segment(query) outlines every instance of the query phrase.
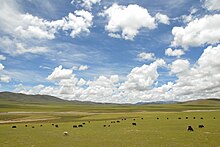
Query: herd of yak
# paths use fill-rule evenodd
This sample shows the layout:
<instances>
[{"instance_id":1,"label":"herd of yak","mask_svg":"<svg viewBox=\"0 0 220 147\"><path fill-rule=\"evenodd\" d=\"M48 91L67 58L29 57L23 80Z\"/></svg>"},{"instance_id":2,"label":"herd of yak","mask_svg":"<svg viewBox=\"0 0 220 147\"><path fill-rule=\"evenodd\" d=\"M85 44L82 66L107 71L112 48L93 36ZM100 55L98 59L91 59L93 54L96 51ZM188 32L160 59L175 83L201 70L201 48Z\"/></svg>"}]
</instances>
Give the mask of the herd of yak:
<instances>
[{"instance_id":1,"label":"herd of yak","mask_svg":"<svg viewBox=\"0 0 220 147\"><path fill-rule=\"evenodd\" d=\"M83 127L86 123L84 122L81 124L77 125L73 125L73 128L79 128ZM187 129L187 131L192 131L190 132L194 131L194 130L192 126L188 126ZM137 124L135 121L137 118L135 119L134 117L133 119L133 123L132 121L131 125L136 126ZM112 121L111 120L111 124L118 123L120 123L120 120L114 121L116 120ZM199 124L198 127L199 128L203 128L206 127L202 124ZM57 128L60 126L57 124L50 124L53 126ZM104 124L103 127L109 127L112 125L108 124L109 125ZM67 134L68 136L68 132L65 131L63 134L66 136ZM122 118L121 121L125 121L127 120L126 118ZM12 128L17 128L17 126L13 125ZM158 117L155 119L159 120L160 118ZM44 126L42 124L41 123L40 127ZM35 128L35 126L30 126L33 128ZM178 119L182 119L180 116ZM190 118L188 117L184 118L186 119ZM193 117L193 119L196 119L196 117ZM25 125L25 127L28 127L28 125ZM203 119L203 117L199 118L202 119ZM216 119L214 116L213 119ZM142 121L144 118L141 118ZM170 118L166 118L167 120ZM87 122L90 123L90 121Z\"/></svg>"}]
</instances>

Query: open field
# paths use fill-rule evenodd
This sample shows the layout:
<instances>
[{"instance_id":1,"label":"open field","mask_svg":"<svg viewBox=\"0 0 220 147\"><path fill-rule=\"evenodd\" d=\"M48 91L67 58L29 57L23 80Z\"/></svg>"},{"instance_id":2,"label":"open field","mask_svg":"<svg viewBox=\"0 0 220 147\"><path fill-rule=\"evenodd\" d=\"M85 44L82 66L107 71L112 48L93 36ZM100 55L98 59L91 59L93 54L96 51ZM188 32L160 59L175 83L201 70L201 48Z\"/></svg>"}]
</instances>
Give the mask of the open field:
<instances>
[{"instance_id":1,"label":"open field","mask_svg":"<svg viewBox=\"0 0 220 147\"><path fill-rule=\"evenodd\" d=\"M155 147L174 147L178 146L183 147L216 147L220 146L220 104L218 100L203 100L177 104L131 105L96 104L86 104L56 103L25 103L1 101L0 114L0 146L3 147L80 147L134 147L144 147L148 146ZM189 125L193 127L194 131L192 132L186 130ZM73 128L73 125L79 125L85 123L82 127ZM197 128L201 124L205 126L204 128ZM69 132L67 136L63 134L65 131ZM131 124L136 122L136 126ZM58 124L58 128L54 126ZM12 126L16 126L16 128L12 128Z\"/></svg>"},{"instance_id":2,"label":"open field","mask_svg":"<svg viewBox=\"0 0 220 147\"><path fill-rule=\"evenodd\" d=\"M213 111L211 112L172 112L168 113L154 112L146 112L112 113L71 115L71 113L67 114L39 114L17 114L1 115L1 119L11 116L11 118L15 118L18 116L17 120L25 120L24 118L32 119L41 118L58 117L54 120L47 120L35 122L26 122L20 123L0 124L0 146L6 147L21 146L19 147L32 146L36 146L44 147L42 146L60 147L64 146L68 147L75 146L95 146L99 147L108 146L153 146L158 147L169 146L190 146L207 147L212 146L216 147L220 145L220 111ZM187 126L190 125L194 128L194 132L187 132ZM82 128L74 128L71 126L81 124L85 123ZM198 124L203 124L205 128L198 128ZM64 130L68 132L68 136L63 135ZM58 128L51 125L53 124L59 124ZM13 129L11 125L15 125L18 127ZM131 125L134 121L137 125L135 126ZM120 124L116 122L120 120ZM121 119L126 118L126 121ZM115 124L110 122L115 121ZM197 117L194 120L193 117ZM108 125L105 128L104 125ZM33 125L36 128L32 128ZM181 119L177 118L181 117Z\"/></svg>"}]
</instances>

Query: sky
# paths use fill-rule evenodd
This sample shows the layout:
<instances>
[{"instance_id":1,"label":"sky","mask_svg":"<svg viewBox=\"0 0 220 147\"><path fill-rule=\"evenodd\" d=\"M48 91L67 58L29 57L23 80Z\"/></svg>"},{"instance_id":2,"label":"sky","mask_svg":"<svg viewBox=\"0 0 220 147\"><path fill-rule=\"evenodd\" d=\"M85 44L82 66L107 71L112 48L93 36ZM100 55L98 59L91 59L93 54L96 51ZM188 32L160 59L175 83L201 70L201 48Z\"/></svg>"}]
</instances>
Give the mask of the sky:
<instances>
[{"instance_id":1,"label":"sky","mask_svg":"<svg viewBox=\"0 0 220 147\"><path fill-rule=\"evenodd\" d=\"M184 101L197 99L214 98L220 98L220 0L129 0L125 1L121 0L33 0L0 0L0 91L8 91L20 93L50 95L69 100L90 101L108 103L130 103L164 101Z\"/></svg>"}]
</instances>

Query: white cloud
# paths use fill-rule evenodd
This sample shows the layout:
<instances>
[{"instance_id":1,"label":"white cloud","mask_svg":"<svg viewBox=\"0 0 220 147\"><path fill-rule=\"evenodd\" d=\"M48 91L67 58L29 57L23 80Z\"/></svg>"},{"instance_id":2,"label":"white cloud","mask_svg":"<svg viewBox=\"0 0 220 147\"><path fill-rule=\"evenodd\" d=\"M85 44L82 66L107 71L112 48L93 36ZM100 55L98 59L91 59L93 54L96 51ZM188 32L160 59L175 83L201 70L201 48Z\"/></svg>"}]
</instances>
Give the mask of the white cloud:
<instances>
[{"instance_id":1,"label":"white cloud","mask_svg":"<svg viewBox=\"0 0 220 147\"><path fill-rule=\"evenodd\" d=\"M185 54L183 50L177 49L171 50L173 49L170 48L166 49L165 54L165 55L170 56L175 56L179 57Z\"/></svg>"},{"instance_id":2,"label":"white cloud","mask_svg":"<svg viewBox=\"0 0 220 147\"><path fill-rule=\"evenodd\" d=\"M0 30L3 31L10 33L12 33L12 29L13 31L17 25L17 24L21 23L21 20L18 14L20 14L19 10L19 6L18 5L15 1L11 0L3 0L1 1L0 10Z\"/></svg>"},{"instance_id":3,"label":"white cloud","mask_svg":"<svg viewBox=\"0 0 220 147\"><path fill-rule=\"evenodd\" d=\"M143 53L138 54L139 61L140 60L147 60L151 61L156 60L155 54L153 53L141 52Z\"/></svg>"},{"instance_id":4,"label":"white cloud","mask_svg":"<svg viewBox=\"0 0 220 147\"><path fill-rule=\"evenodd\" d=\"M122 38L126 40L133 40L134 37L138 34L140 29L144 28L151 29L155 29L156 27L155 18L151 16L148 12L148 10L142 7L135 4L131 4L126 7L127 6L117 5L119 4L114 4L106 10L100 15L105 16L108 18L108 23L105 27L106 31L108 31L110 36L113 37Z\"/></svg>"},{"instance_id":5,"label":"white cloud","mask_svg":"<svg viewBox=\"0 0 220 147\"><path fill-rule=\"evenodd\" d=\"M87 70L89 67L86 65L80 65L78 69L80 71Z\"/></svg>"},{"instance_id":6,"label":"white cloud","mask_svg":"<svg viewBox=\"0 0 220 147\"><path fill-rule=\"evenodd\" d=\"M129 75L127 76L127 80L121 87L121 89L127 89L142 90L146 90L150 88L156 81L159 76L158 71L157 73L157 68L166 64L164 60L160 59L157 60L149 65L144 65L140 67L137 67L133 68Z\"/></svg>"},{"instance_id":7,"label":"white cloud","mask_svg":"<svg viewBox=\"0 0 220 147\"><path fill-rule=\"evenodd\" d=\"M202 46L200 45L209 44L215 44L219 42L220 40L220 14L216 14L214 15L207 15L199 19L196 19L187 24L188 25L184 28L185 27L175 27L172 29L172 33L174 36L174 40L172 41L172 45L175 46L180 46L184 48Z\"/></svg>"},{"instance_id":8,"label":"white cloud","mask_svg":"<svg viewBox=\"0 0 220 147\"><path fill-rule=\"evenodd\" d=\"M88 33L90 32L89 29L92 25L93 23L92 21L93 17L91 13L87 11L83 10L76 10L74 13L76 14L70 13L69 13L68 17L63 18L63 25L61 22L58 26L58 28L60 27L64 30L72 30L70 34L71 37L74 38L80 34L83 33ZM53 21L52 23L54 23Z\"/></svg>"},{"instance_id":9,"label":"white cloud","mask_svg":"<svg viewBox=\"0 0 220 147\"><path fill-rule=\"evenodd\" d=\"M82 33L89 33L89 29L92 25L92 21L93 17L91 13L87 11L83 10L77 10L73 12L75 13L70 13L66 16L60 19L50 21L28 13L22 13L22 10L19 9L19 4L15 1L7 0L3 0L2 4L0 7L0 29L16 38L24 38L45 39L54 39L56 34L59 30L70 31L70 35L73 39L74 38Z\"/></svg>"},{"instance_id":10,"label":"white cloud","mask_svg":"<svg viewBox=\"0 0 220 147\"><path fill-rule=\"evenodd\" d=\"M106 76L101 76L91 81L87 81L83 79L78 79L71 71L67 74L66 69L62 69L62 66L56 68L58 72L60 76L53 76L58 80L58 84L54 86L44 87L46 86L37 86L32 89L30 88L22 89L19 91L34 93L37 91L41 94L47 94L57 96L65 99L72 100L92 101L101 102L108 102L123 103L128 102L132 103L143 102L147 102L165 100L174 100L179 101L195 99L202 98L215 98L220 97L220 62L217 61L220 57L220 44L215 47L210 46L205 49L203 53L195 64L190 66L189 60L178 59L172 63L168 66L171 74L176 75L177 79L176 81L167 83L158 87L153 86L158 80L160 73L157 71L159 67L167 65L163 59L159 59L152 63L151 64L133 68L131 72L127 75L127 79L124 81L120 81L118 75Z\"/></svg>"},{"instance_id":11,"label":"white cloud","mask_svg":"<svg viewBox=\"0 0 220 147\"><path fill-rule=\"evenodd\" d=\"M86 81L85 80L81 78L78 82L77 85L80 87L85 85L86 83Z\"/></svg>"},{"instance_id":12,"label":"white cloud","mask_svg":"<svg viewBox=\"0 0 220 147\"><path fill-rule=\"evenodd\" d=\"M16 34L17 35L21 37L28 38L46 39L54 39L55 37L56 29L52 28L48 28L50 27L46 25L49 23L51 23L47 21L37 17L30 14L20 14L19 16L22 21L21 25L20 23L15 29L14 27L14 31Z\"/></svg>"},{"instance_id":13,"label":"white cloud","mask_svg":"<svg viewBox=\"0 0 220 147\"><path fill-rule=\"evenodd\" d=\"M91 10L93 5L96 4L98 4L102 1L100 0L72 0L71 3L72 4L76 3L81 5L83 7L88 10Z\"/></svg>"},{"instance_id":14,"label":"white cloud","mask_svg":"<svg viewBox=\"0 0 220 147\"><path fill-rule=\"evenodd\" d=\"M1 72L4 68L4 64L3 66L0 62L0 70Z\"/></svg>"},{"instance_id":15,"label":"white cloud","mask_svg":"<svg viewBox=\"0 0 220 147\"><path fill-rule=\"evenodd\" d=\"M28 45L24 43L19 42L15 39L11 39L8 37L2 37L1 39L0 37L0 42L3 48L2 47L2 51L6 53L14 56L23 54L28 53L40 54L44 53L49 52L50 49L48 47L38 46L27 47Z\"/></svg>"},{"instance_id":16,"label":"white cloud","mask_svg":"<svg viewBox=\"0 0 220 147\"><path fill-rule=\"evenodd\" d=\"M169 17L166 15L159 13L158 12L155 16L156 20L161 23L169 25L170 24Z\"/></svg>"},{"instance_id":17,"label":"white cloud","mask_svg":"<svg viewBox=\"0 0 220 147\"><path fill-rule=\"evenodd\" d=\"M80 98L82 98L90 101L95 99L96 100L100 102L109 102L114 101L113 99L114 95L118 92L117 84L118 80L118 75L113 75L109 77L101 76L97 79L93 81L88 81L87 83L88 87L82 91L82 95L81 93ZM116 100L115 100L116 102L118 101Z\"/></svg>"},{"instance_id":18,"label":"white cloud","mask_svg":"<svg viewBox=\"0 0 220 147\"><path fill-rule=\"evenodd\" d=\"M4 70L5 67L3 67L5 66L0 63L0 82L8 83L12 80L11 79L8 75L5 75L3 70Z\"/></svg>"},{"instance_id":19,"label":"white cloud","mask_svg":"<svg viewBox=\"0 0 220 147\"><path fill-rule=\"evenodd\" d=\"M58 30L63 30L65 31L69 30L71 31L70 35L73 39L74 38L80 34L83 33L90 33L89 29L92 25L92 19L93 17L91 13L87 11L81 10L77 10L73 12L75 13L69 13L68 16L61 18L63 19L52 21L48 21L41 18L39 18L30 14L21 14L22 24L21 24L15 28L15 32L20 36L25 38L29 38L48 39L53 39L55 38L55 34L56 32L57 34Z\"/></svg>"},{"instance_id":20,"label":"white cloud","mask_svg":"<svg viewBox=\"0 0 220 147\"><path fill-rule=\"evenodd\" d=\"M0 62L2 60L6 60L6 57L4 55L0 55Z\"/></svg>"},{"instance_id":21,"label":"white cloud","mask_svg":"<svg viewBox=\"0 0 220 147\"><path fill-rule=\"evenodd\" d=\"M172 93L177 97L176 98L181 100L188 99L209 98L215 98L220 96L220 91L219 93L220 87L220 62L217 61L220 57L220 45L219 45L215 47L210 46L204 50L203 54L200 57L197 62L193 67L189 68L187 72L178 75L178 79L173 87Z\"/></svg>"},{"instance_id":22,"label":"white cloud","mask_svg":"<svg viewBox=\"0 0 220 147\"><path fill-rule=\"evenodd\" d=\"M218 0L205 0L204 2L204 6L207 10L211 11L216 10L220 10L220 1Z\"/></svg>"},{"instance_id":23,"label":"white cloud","mask_svg":"<svg viewBox=\"0 0 220 147\"><path fill-rule=\"evenodd\" d=\"M51 81L55 80L68 79L72 77L73 71L70 69L63 69L61 65L60 66L55 68L53 72L46 78Z\"/></svg>"},{"instance_id":24,"label":"white cloud","mask_svg":"<svg viewBox=\"0 0 220 147\"><path fill-rule=\"evenodd\" d=\"M39 94L41 91L42 90L46 87L45 86L40 84L40 85L35 86L26 92L26 94Z\"/></svg>"},{"instance_id":25,"label":"white cloud","mask_svg":"<svg viewBox=\"0 0 220 147\"><path fill-rule=\"evenodd\" d=\"M2 32L2 36L0 38L0 42L2 45L0 48L2 52L9 54L13 56L19 55L27 53L38 54L44 54L49 51L49 47L42 46L42 44L46 44L47 40L55 39L58 33L63 32L67 35L68 34L73 38L74 38L83 34L89 34L93 23L93 17L91 13L87 11L83 10L77 10L72 13L69 13L68 15L56 20L47 20L39 16L35 16L31 14L27 13L23 13L22 7L20 5L17 1L9 0L2 0L0 7L0 31Z\"/></svg>"},{"instance_id":26,"label":"white cloud","mask_svg":"<svg viewBox=\"0 0 220 147\"><path fill-rule=\"evenodd\" d=\"M173 62L172 63L170 66L171 72L173 74L180 74L187 71L189 69L190 65L189 61L188 60L178 59Z\"/></svg>"},{"instance_id":27,"label":"white cloud","mask_svg":"<svg viewBox=\"0 0 220 147\"><path fill-rule=\"evenodd\" d=\"M190 10L190 14L188 15L182 15L181 18L182 18L184 23L187 23L192 21L192 20L196 18L196 15L195 15L198 10L199 9L193 8Z\"/></svg>"}]
</instances>

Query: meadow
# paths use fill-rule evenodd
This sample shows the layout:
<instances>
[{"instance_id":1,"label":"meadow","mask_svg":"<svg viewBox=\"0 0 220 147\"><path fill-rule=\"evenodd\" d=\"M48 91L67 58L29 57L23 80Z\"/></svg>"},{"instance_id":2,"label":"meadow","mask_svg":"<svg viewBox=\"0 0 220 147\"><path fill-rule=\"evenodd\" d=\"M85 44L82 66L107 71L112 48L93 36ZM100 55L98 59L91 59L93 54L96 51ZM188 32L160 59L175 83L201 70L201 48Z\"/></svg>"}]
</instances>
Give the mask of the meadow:
<instances>
[{"instance_id":1,"label":"meadow","mask_svg":"<svg viewBox=\"0 0 220 147\"><path fill-rule=\"evenodd\" d=\"M18 103L7 103L4 107L0 107L0 146L3 147L83 147L161 147L174 147L178 146L183 147L215 147L220 146L220 106L218 101L212 101L209 101L182 103L184 104L139 105L87 104L47 104L28 104L22 105ZM194 131L186 131L189 125L193 127ZM85 123L82 127L73 128L73 125L79 125ZM200 124L204 125L204 128L197 128ZM67 131L68 135L62 134ZM12 128L12 126L16 126L18 128ZM136 125L132 125L132 123L136 123ZM58 128L54 126L58 124Z\"/></svg>"}]
</instances>

